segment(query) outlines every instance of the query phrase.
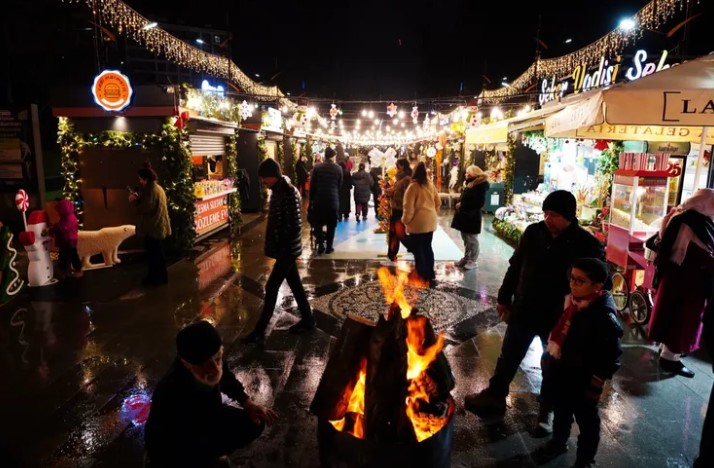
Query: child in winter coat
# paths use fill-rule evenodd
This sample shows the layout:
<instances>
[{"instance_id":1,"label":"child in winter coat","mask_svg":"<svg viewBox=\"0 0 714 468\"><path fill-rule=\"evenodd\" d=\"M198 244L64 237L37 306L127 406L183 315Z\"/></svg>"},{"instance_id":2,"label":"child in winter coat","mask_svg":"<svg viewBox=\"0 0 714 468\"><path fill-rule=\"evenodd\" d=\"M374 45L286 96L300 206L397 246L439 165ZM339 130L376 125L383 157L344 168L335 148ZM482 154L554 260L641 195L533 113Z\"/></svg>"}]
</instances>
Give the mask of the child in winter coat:
<instances>
[{"instance_id":1,"label":"child in winter coat","mask_svg":"<svg viewBox=\"0 0 714 468\"><path fill-rule=\"evenodd\" d=\"M82 264L78 255L77 249L78 231L78 221L75 214L73 203L69 200L58 200L57 209L60 220L51 227L51 233L59 250L59 258L58 265L61 275L66 275L74 277L79 277L83 276Z\"/></svg>"},{"instance_id":2,"label":"child in winter coat","mask_svg":"<svg viewBox=\"0 0 714 468\"><path fill-rule=\"evenodd\" d=\"M620 365L621 346L620 342L623 332L616 315L616 310L611 293L603 288L609 279L609 268L603 261L593 258L580 258L572 264L570 279L571 294L566 296L564 312L549 335L546 356L543 361L544 377L541 393L548 393L549 398L555 404L552 439L537 451L536 457L545 462L567 451L567 444L574 416L580 430L574 467L587 467L593 465L600 438L600 421L598 405L605 381L611 378Z\"/></svg>"}]
</instances>

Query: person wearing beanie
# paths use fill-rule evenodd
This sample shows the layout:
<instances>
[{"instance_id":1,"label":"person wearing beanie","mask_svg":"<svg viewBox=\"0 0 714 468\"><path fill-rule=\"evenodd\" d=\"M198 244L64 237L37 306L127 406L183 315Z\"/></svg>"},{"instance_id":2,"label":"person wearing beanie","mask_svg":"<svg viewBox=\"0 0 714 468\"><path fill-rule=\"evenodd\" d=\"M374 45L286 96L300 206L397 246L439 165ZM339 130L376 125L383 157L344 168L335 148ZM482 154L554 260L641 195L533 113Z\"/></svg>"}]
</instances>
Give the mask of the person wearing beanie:
<instances>
[{"instance_id":1,"label":"person wearing beanie","mask_svg":"<svg viewBox=\"0 0 714 468\"><path fill-rule=\"evenodd\" d=\"M465 408L480 416L504 414L510 384L534 339L539 336L545 350L549 334L563 313L563 298L570 290L568 279L569 268L575 260L587 257L605 260L604 244L579 225L575 216L576 200L570 192L557 191L550 194L543 203L543 221L531 224L525 230L519 243L509 261L509 265L498 293L496 310L507 325L500 356L488 387L480 392L465 396ZM552 426L552 401L548 401L547 395L541 394L541 403L536 431L549 433Z\"/></svg>"},{"instance_id":2,"label":"person wearing beanie","mask_svg":"<svg viewBox=\"0 0 714 468\"><path fill-rule=\"evenodd\" d=\"M135 204L138 215L136 227L136 236L144 239L144 244L147 267L147 275L142 281L142 286L156 286L168 284L168 276L163 245L164 239L171 234L171 226L169 216L167 199L164 189L158 184L157 175L148 161L137 173L139 179L140 189L129 194L129 202Z\"/></svg>"},{"instance_id":3,"label":"person wearing beanie","mask_svg":"<svg viewBox=\"0 0 714 468\"><path fill-rule=\"evenodd\" d=\"M152 397L151 407L145 430L145 443L148 467L184 467L219 466L229 454L259 437L266 425L271 425L278 417L274 411L253 402L246 393L243 386L228 368L223 360L223 347L220 335L209 322L202 320L184 327L176 336L177 356L168 372L159 382ZM221 393L240 404L241 409L223 403Z\"/></svg>"},{"instance_id":4,"label":"person wearing beanie","mask_svg":"<svg viewBox=\"0 0 714 468\"><path fill-rule=\"evenodd\" d=\"M266 256L276 260L264 289L264 302L261 314L253 331L241 340L247 343L263 344L265 339L268 327L274 313L279 289L284 280L287 282L297 303L302 319L289 328L291 333L299 333L314 330L315 323L311 308L298 271L296 260L302 253L302 206L299 192L282 173L279 164L272 159L265 159L259 166L258 173L262 181L271 192L265 235L264 251Z\"/></svg>"},{"instance_id":5,"label":"person wearing beanie","mask_svg":"<svg viewBox=\"0 0 714 468\"><path fill-rule=\"evenodd\" d=\"M600 438L600 419L597 406L600 399L605 381L610 379L620 366L622 327L619 322L612 294L604 288L610 277L609 266L597 258L582 258L574 261L569 275L570 293L566 296L563 314L548 335L547 350L542 360L543 373L542 394L547 394L554 403L553 435L550 441L536 451L536 463L545 463L566 452L573 419L577 422L579 429L575 467L593 466Z\"/></svg>"},{"instance_id":6,"label":"person wearing beanie","mask_svg":"<svg viewBox=\"0 0 714 468\"><path fill-rule=\"evenodd\" d=\"M314 166L311 172L310 181L308 220L314 228L317 248L316 255L320 255L324 253L331 254L334 250L333 245L334 237L340 206L340 190L343 184L343 169L334 162L335 151L328 146L325 151L325 161Z\"/></svg>"}]
</instances>

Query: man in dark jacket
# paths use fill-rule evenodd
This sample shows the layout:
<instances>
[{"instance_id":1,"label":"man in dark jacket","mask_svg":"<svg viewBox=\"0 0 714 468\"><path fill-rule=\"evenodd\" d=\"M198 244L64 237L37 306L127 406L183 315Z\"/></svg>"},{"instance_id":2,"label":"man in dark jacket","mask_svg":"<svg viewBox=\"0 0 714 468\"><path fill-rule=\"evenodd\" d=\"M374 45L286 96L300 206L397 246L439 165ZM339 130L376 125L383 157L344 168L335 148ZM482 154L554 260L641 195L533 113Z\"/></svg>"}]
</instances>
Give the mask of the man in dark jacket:
<instances>
[{"instance_id":1,"label":"man in dark jacket","mask_svg":"<svg viewBox=\"0 0 714 468\"><path fill-rule=\"evenodd\" d=\"M280 286L283 280L287 281L297 303L302 319L288 330L292 333L300 333L315 329L314 317L298 272L296 260L302 253L302 232L301 199L297 190L282 173L279 164L269 157L260 164L258 174L262 181L271 191L268 217L265 236L265 255L276 260L265 287L264 303L261 315L253 331L242 340L246 342L262 343L265 338L266 330L273 315Z\"/></svg>"},{"instance_id":2,"label":"man in dark jacket","mask_svg":"<svg viewBox=\"0 0 714 468\"><path fill-rule=\"evenodd\" d=\"M271 425L277 417L275 412L252 402L237 379L222 360L223 350L221 337L211 324L205 321L199 321L184 328L177 335L176 342L178 354L168 373L159 382L154 392L149 416L145 430L145 441L148 467L197 467L226 465L225 456L256 439L262 433L265 424ZM225 395L239 403L242 409L223 404L221 394Z\"/></svg>"},{"instance_id":3,"label":"man in dark jacket","mask_svg":"<svg viewBox=\"0 0 714 468\"><path fill-rule=\"evenodd\" d=\"M316 242L318 247L317 254L334 252L333 245L335 229L337 222L340 203L340 190L343 180L343 170L334 162L335 152L331 147L325 149L325 161L313 167L310 178L310 221L315 231ZM326 233L322 231L326 227Z\"/></svg>"},{"instance_id":4,"label":"man in dark jacket","mask_svg":"<svg viewBox=\"0 0 714 468\"><path fill-rule=\"evenodd\" d=\"M693 468L702 468L714 466L714 387L713 385L710 395L701 436L699 453L693 464ZM714 357L714 298L710 298L703 314L702 340L711 358Z\"/></svg>"},{"instance_id":5,"label":"man in dark jacket","mask_svg":"<svg viewBox=\"0 0 714 468\"><path fill-rule=\"evenodd\" d=\"M497 312L508 324L494 374L489 383L489 387L476 394L466 395L465 407L478 415L503 414L506 409L506 398L509 392L509 386L535 337L540 337L545 349L548 334L562 313L563 297L569 293L568 270L575 259L589 257L604 260L604 245L577 224L575 198L570 192L559 190L548 195L543 203L544 221L532 224L527 227L512 257L498 294ZM542 402L539 421L544 423L543 427L549 431L549 421L552 410L551 402Z\"/></svg>"}]
</instances>

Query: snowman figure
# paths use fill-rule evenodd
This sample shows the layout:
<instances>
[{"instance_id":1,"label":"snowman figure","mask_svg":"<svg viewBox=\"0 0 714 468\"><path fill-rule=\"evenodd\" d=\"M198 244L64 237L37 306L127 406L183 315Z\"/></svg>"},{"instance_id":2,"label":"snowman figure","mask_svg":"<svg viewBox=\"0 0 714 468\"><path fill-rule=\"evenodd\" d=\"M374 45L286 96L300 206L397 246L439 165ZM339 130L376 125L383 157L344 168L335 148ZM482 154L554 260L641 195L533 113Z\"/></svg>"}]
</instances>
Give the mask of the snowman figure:
<instances>
[{"instance_id":1,"label":"snowman figure","mask_svg":"<svg viewBox=\"0 0 714 468\"><path fill-rule=\"evenodd\" d=\"M51 244L51 239L49 235L48 218L46 212L41 210L36 210L31 212L28 218L27 225L28 231L24 231L19 234L19 240L24 247L28 254L29 261L28 272L28 285L31 287L37 287L52 284L57 281L53 277L53 266L49 255Z\"/></svg>"}]
</instances>

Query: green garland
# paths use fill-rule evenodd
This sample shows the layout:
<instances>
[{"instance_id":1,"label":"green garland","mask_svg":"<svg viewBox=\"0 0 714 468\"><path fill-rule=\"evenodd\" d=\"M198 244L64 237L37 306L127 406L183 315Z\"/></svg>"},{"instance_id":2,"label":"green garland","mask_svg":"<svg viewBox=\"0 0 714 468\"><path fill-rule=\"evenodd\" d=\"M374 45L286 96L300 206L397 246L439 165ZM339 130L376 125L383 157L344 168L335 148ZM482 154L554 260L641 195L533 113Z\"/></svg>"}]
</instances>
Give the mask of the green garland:
<instances>
[{"instance_id":1,"label":"green garland","mask_svg":"<svg viewBox=\"0 0 714 468\"><path fill-rule=\"evenodd\" d=\"M295 180L297 180L297 177L295 173L295 165L299 159L299 158L296 139L295 137L290 137L289 139L292 156L292 165L293 163L292 173L295 174Z\"/></svg>"},{"instance_id":2,"label":"green garland","mask_svg":"<svg viewBox=\"0 0 714 468\"><path fill-rule=\"evenodd\" d=\"M265 136L261 134L258 134L257 142L258 154L258 158L259 166L267 157L267 149L265 141ZM267 200L267 190L264 184L261 183L261 209L265 207L265 204Z\"/></svg>"},{"instance_id":3,"label":"green garland","mask_svg":"<svg viewBox=\"0 0 714 468\"><path fill-rule=\"evenodd\" d=\"M276 143L276 153L275 157L276 161L280 165L281 169L285 174L286 170L284 151L284 148L283 150L284 143L281 141Z\"/></svg>"},{"instance_id":4,"label":"green garland","mask_svg":"<svg viewBox=\"0 0 714 468\"><path fill-rule=\"evenodd\" d=\"M492 222L492 226L496 233L514 247L518 245L522 236L522 232L517 229L514 225L505 221L494 217Z\"/></svg>"},{"instance_id":5,"label":"green garland","mask_svg":"<svg viewBox=\"0 0 714 468\"><path fill-rule=\"evenodd\" d=\"M312 142L309 136L306 140L305 147L305 151L307 170L311 170L314 164L314 157L312 147Z\"/></svg>"},{"instance_id":6,"label":"green garland","mask_svg":"<svg viewBox=\"0 0 714 468\"><path fill-rule=\"evenodd\" d=\"M166 181L163 187L166 192L172 231L170 248L179 250L190 249L193 245L196 236L194 215L195 209L194 185L191 176L191 156L187 131L175 127L169 118L162 126L161 132L157 134L141 134L112 131L105 131L95 134L77 134L67 118L60 118L58 129L58 141L60 145L62 162L62 173L65 178L63 196L75 204L76 213L82 227L83 206L81 198L79 171L79 154L83 148L99 147L115 149L139 148L143 150L157 150L161 153L160 180Z\"/></svg>"},{"instance_id":7,"label":"green garland","mask_svg":"<svg viewBox=\"0 0 714 468\"><path fill-rule=\"evenodd\" d=\"M608 149L602 151L597 165L595 179L596 177L596 186L599 190L599 198L598 202L599 206L603 206L607 198L611 196L612 182L614 173L619 167L619 156L624 149L623 143L619 141L613 141L608 144Z\"/></svg>"},{"instance_id":8,"label":"green garland","mask_svg":"<svg viewBox=\"0 0 714 468\"><path fill-rule=\"evenodd\" d=\"M243 222L242 218L240 193L237 191L229 195L229 205L228 209L230 222L231 239L235 239L240 235ZM238 153L238 135L234 133L226 138L226 158L227 176L233 180L235 188L237 187L238 167L237 161Z\"/></svg>"},{"instance_id":9,"label":"green garland","mask_svg":"<svg viewBox=\"0 0 714 468\"><path fill-rule=\"evenodd\" d=\"M512 203L514 179L515 167L515 152L517 144L517 138L515 134L509 132L507 139L508 150L505 156L504 187L504 199L506 206Z\"/></svg>"}]
</instances>

